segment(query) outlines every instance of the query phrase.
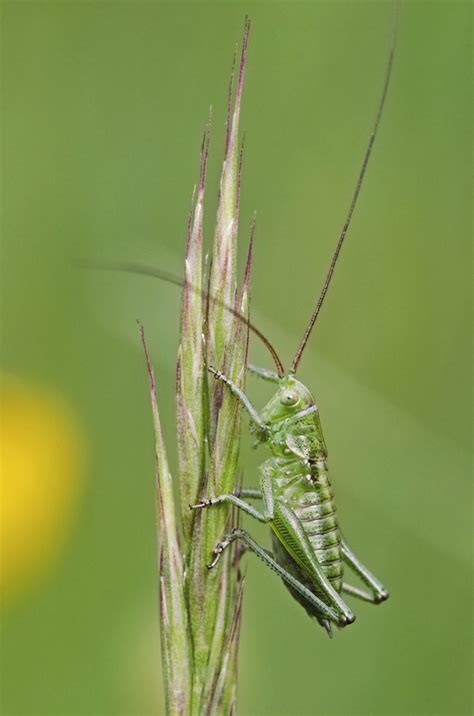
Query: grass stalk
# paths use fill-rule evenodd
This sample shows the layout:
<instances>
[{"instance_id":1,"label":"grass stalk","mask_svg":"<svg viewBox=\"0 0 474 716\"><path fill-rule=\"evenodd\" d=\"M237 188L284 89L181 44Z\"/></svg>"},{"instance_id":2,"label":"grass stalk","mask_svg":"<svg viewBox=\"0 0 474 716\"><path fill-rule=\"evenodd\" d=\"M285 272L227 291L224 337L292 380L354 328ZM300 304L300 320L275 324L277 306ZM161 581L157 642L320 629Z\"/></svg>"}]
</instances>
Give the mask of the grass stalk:
<instances>
[{"instance_id":1,"label":"grass stalk","mask_svg":"<svg viewBox=\"0 0 474 716\"><path fill-rule=\"evenodd\" d=\"M199 179L188 224L180 336L176 373L178 469L178 491L174 490L163 440L153 374L142 329L150 386L156 445L160 582L161 633L164 684L167 714L216 715L236 713L237 661L243 592L243 579L239 571L237 550L228 549L214 570L207 569L214 546L233 525L235 517L225 504L191 512L189 507L204 496L233 492L238 481L240 405L235 396L212 377L208 370L209 365L221 370L240 387L244 387L248 345L248 325L235 314L248 315L253 223L251 228L245 273L242 283L238 288L237 261L239 199L243 149L239 142L239 120L250 22L246 18L237 83L233 71L229 94L226 146L220 184L214 237L209 272L205 271L203 218L210 133L210 123L206 128L202 142Z\"/></svg>"}]
</instances>

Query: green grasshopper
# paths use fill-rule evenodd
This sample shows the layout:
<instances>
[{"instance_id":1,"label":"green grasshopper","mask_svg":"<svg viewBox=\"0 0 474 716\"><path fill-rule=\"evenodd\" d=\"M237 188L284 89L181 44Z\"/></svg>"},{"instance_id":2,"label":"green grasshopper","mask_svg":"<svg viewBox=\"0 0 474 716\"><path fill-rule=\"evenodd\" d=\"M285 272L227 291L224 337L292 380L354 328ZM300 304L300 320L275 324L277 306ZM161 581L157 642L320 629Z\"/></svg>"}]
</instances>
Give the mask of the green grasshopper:
<instances>
[{"instance_id":1,"label":"green grasshopper","mask_svg":"<svg viewBox=\"0 0 474 716\"><path fill-rule=\"evenodd\" d=\"M258 444L267 444L273 455L260 467L260 489L242 489L234 494L215 495L189 507L194 510L203 509L225 503L230 504L259 521L268 524L272 531L273 553L262 547L244 529L234 528L216 545L208 569L214 569L225 549L238 540L280 576L298 602L332 635L332 623L341 628L352 623L356 618L341 595L347 594L375 604L385 601L389 595L387 590L353 553L341 534L328 473L327 450L322 430L318 407L312 394L296 377L296 372L310 335L320 313L356 205L379 126L391 76L395 43L393 39L389 55L384 84L374 123L347 215L320 295L290 368L287 372L270 341L245 317L229 306L221 304L245 323L270 351L277 371L248 366L252 372L278 386L276 392L259 415L245 393L218 369L208 366L208 370L233 393L250 416L251 428ZM101 267L149 275L183 287L184 282L173 274L138 264L120 264ZM344 565L349 566L365 585L364 590L343 581ZM262 499L263 511L256 509L244 499ZM195 289L210 301L217 301L206 292Z\"/></svg>"}]
</instances>

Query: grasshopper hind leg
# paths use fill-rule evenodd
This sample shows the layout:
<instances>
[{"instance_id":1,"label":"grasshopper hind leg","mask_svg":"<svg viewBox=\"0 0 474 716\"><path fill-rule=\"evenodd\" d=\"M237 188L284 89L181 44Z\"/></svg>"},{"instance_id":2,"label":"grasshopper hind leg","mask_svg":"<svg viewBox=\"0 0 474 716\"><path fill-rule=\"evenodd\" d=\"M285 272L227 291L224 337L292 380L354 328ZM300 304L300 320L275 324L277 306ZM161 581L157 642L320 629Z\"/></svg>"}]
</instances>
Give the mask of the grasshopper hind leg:
<instances>
[{"instance_id":1,"label":"grasshopper hind leg","mask_svg":"<svg viewBox=\"0 0 474 716\"><path fill-rule=\"evenodd\" d=\"M369 588L370 592L358 588L348 584L343 584L343 591L361 599L378 605L389 598L389 592L383 585L368 569L351 550L344 539L341 544L342 548L343 559L354 572L362 581Z\"/></svg>"},{"instance_id":2,"label":"grasshopper hind leg","mask_svg":"<svg viewBox=\"0 0 474 716\"><path fill-rule=\"evenodd\" d=\"M388 597L381 598L378 593L368 591L352 585L347 583L343 583L342 588L342 592L372 604L378 604L385 600Z\"/></svg>"},{"instance_id":3,"label":"grasshopper hind leg","mask_svg":"<svg viewBox=\"0 0 474 716\"><path fill-rule=\"evenodd\" d=\"M327 605L304 584L295 577L276 561L272 553L262 547L245 531L241 529L235 528L214 547L214 559L208 566L209 570L214 568L218 562L222 553L236 540L242 540L247 548L254 553L269 567L278 574L293 593L298 596L298 600L303 604L311 616L315 616L324 627L322 620L334 623L339 626L345 626L347 622L333 607Z\"/></svg>"},{"instance_id":4,"label":"grasshopper hind leg","mask_svg":"<svg viewBox=\"0 0 474 716\"><path fill-rule=\"evenodd\" d=\"M301 605L312 619L316 619L320 625L325 629L330 637L332 636L332 631L330 623L328 628L327 621L331 621L339 627L347 626L355 621L355 616L348 606L338 593L338 600L333 600L331 594L326 592L324 583L320 584L315 581L309 579L302 571L294 559L282 545L276 535L272 535L273 548L275 556L280 565L296 579L302 582L312 593L316 593L321 599L338 613L338 620L327 620L325 615L317 608L306 600L292 588L291 584L287 583L286 585L292 595Z\"/></svg>"}]
</instances>

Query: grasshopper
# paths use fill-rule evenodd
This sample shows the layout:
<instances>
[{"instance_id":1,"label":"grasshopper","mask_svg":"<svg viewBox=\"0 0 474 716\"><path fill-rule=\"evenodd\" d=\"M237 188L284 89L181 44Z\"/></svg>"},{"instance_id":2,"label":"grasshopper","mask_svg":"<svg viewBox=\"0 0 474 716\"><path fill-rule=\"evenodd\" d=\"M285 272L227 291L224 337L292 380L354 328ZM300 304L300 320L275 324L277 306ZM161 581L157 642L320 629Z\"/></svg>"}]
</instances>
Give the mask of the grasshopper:
<instances>
[{"instance_id":1,"label":"grasshopper","mask_svg":"<svg viewBox=\"0 0 474 716\"><path fill-rule=\"evenodd\" d=\"M250 417L250 426L258 445L266 444L273 455L260 467L260 489L243 489L232 494L215 495L189 506L191 510L206 509L225 503L231 505L271 528L273 552L261 546L242 528L233 528L215 547L209 569L215 568L224 550L238 540L280 576L292 594L305 609L331 636L333 625L344 627L354 622L355 616L341 596L347 594L377 605L388 598L389 592L352 551L343 537L339 526L328 469L328 453L323 435L318 405L309 389L296 378L297 369L311 333L321 311L360 192L382 115L392 71L395 45L395 24L383 87L370 137L347 214L319 297L289 370L285 370L276 350L259 329L235 309L219 301L222 306L247 324L271 353L277 372L248 365L250 371L277 386L276 393L259 414L243 390L235 384L219 369L208 365L208 370L234 394ZM186 283L173 274L136 263L121 263L95 267L148 275L182 287ZM360 579L366 588L356 587L344 581L344 568L346 564ZM262 510L257 510L247 500L262 500ZM210 301L218 301L205 291L194 289Z\"/></svg>"},{"instance_id":2,"label":"grasshopper","mask_svg":"<svg viewBox=\"0 0 474 716\"><path fill-rule=\"evenodd\" d=\"M378 605L390 596L387 590L353 553L341 535L328 473L327 450L322 430L318 407L310 391L291 371L281 376L271 371L250 366L250 370L265 379L277 384L278 390L259 415L243 391L229 380L221 371L209 368L217 380L221 380L241 402L250 416L252 429L259 444L266 443L273 454L260 468L260 489L243 489L237 494L217 495L189 507L193 509L201 509L228 502L260 522L268 523L272 530L273 554L260 546L245 530L235 528L214 547L214 557L208 568L214 568L224 550L236 540L240 540L282 578L292 594L304 607L331 635L331 622L342 628L355 620L354 614L341 597L342 592ZM351 567L370 590L362 590L343 581L344 562ZM263 500L263 511L258 511L242 498Z\"/></svg>"}]
</instances>

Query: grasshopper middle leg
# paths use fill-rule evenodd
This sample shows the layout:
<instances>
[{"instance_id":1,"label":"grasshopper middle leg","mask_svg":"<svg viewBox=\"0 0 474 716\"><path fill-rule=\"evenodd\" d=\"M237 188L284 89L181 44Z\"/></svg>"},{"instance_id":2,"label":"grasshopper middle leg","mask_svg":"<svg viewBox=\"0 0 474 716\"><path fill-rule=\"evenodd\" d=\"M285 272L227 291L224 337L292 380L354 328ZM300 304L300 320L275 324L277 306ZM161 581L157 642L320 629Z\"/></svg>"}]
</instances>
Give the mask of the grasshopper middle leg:
<instances>
[{"instance_id":1,"label":"grasshopper middle leg","mask_svg":"<svg viewBox=\"0 0 474 716\"><path fill-rule=\"evenodd\" d=\"M200 502L194 505L190 505L190 509L203 509L215 505L225 503L232 504L256 519L262 522L268 522L273 519L274 503L270 479L267 475L262 478L262 491L253 489L241 490L239 495L231 494L226 494L215 496L211 498ZM262 499L264 508L263 514L242 499L240 497L247 497L251 499Z\"/></svg>"},{"instance_id":2,"label":"grasshopper middle leg","mask_svg":"<svg viewBox=\"0 0 474 716\"><path fill-rule=\"evenodd\" d=\"M232 504L254 518L261 522L267 522L273 517L270 515L261 513L239 497L233 494L222 494L202 501L196 504L190 506L190 510L200 509L224 503Z\"/></svg>"}]
</instances>

